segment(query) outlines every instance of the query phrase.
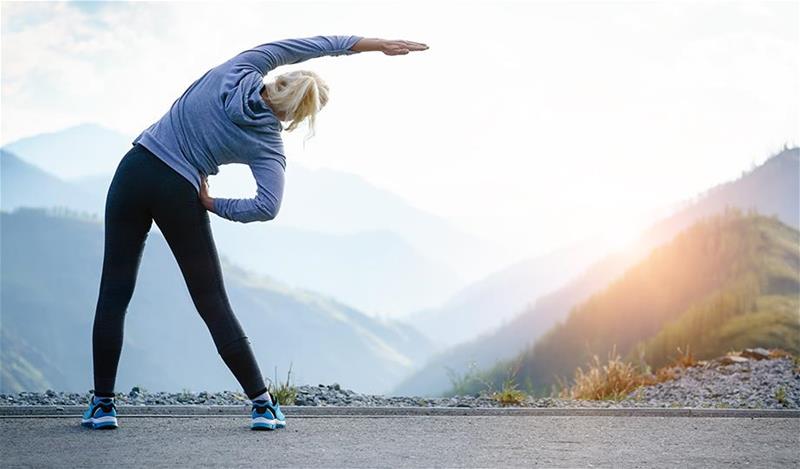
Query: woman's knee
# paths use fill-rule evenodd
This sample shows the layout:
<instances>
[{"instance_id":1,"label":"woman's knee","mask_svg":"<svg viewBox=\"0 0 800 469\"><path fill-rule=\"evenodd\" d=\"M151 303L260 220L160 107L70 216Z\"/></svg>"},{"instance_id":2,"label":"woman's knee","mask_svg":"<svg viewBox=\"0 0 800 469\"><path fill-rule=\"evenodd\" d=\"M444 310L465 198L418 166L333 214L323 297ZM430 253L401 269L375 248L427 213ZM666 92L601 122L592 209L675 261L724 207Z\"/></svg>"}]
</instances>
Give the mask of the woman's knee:
<instances>
[{"instance_id":1,"label":"woman's knee","mask_svg":"<svg viewBox=\"0 0 800 469\"><path fill-rule=\"evenodd\" d=\"M241 336L226 343L221 346L218 346L218 352L221 357L231 356L243 353L251 354L251 344L248 337L245 336Z\"/></svg>"}]
</instances>

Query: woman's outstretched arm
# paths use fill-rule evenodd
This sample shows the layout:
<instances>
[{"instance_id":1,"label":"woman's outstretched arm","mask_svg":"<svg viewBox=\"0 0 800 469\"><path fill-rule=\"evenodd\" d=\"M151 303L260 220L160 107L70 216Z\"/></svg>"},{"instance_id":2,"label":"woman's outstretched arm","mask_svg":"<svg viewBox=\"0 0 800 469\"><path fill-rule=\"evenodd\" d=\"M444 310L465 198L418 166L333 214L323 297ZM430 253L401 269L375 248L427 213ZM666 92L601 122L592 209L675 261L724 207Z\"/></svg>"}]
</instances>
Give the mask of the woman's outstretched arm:
<instances>
[{"instance_id":1,"label":"woman's outstretched arm","mask_svg":"<svg viewBox=\"0 0 800 469\"><path fill-rule=\"evenodd\" d=\"M243 68L249 68L265 75L270 71L280 66L299 63L314 58L326 56L351 55L359 52L349 49L363 38L359 36L313 36L315 37L284 39L263 44L242 52L232 59L236 63L241 64Z\"/></svg>"},{"instance_id":2,"label":"woman's outstretched arm","mask_svg":"<svg viewBox=\"0 0 800 469\"><path fill-rule=\"evenodd\" d=\"M299 63L314 58L326 56L351 55L361 52L374 51L380 51L387 55L405 55L412 51L420 51L428 49L428 45L411 41L401 40L388 40L377 38L366 38L354 35L348 36L339 35L337 36L317 36L304 38L286 39L279 40L260 45L239 54L231 60L238 62L244 67L257 70L263 75L280 66Z\"/></svg>"}]
</instances>

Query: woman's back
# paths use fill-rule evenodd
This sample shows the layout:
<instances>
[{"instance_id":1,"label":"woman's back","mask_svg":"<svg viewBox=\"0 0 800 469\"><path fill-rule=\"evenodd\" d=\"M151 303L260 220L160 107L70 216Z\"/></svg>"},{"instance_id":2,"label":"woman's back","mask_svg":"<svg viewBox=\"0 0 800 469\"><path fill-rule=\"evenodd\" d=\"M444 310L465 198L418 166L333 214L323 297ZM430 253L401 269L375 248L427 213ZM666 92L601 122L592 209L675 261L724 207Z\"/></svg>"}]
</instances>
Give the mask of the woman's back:
<instances>
[{"instance_id":1,"label":"woman's back","mask_svg":"<svg viewBox=\"0 0 800 469\"><path fill-rule=\"evenodd\" d=\"M263 77L258 71L242 69L241 63L237 63L237 56L207 72L186 89L162 118L140 134L134 141L141 143L178 170L199 188L200 177L217 174L219 165L233 163L248 164L256 158L275 158L285 166L281 134L282 124L260 96Z\"/></svg>"},{"instance_id":2,"label":"woman's back","mask_svg":"<svg viewBox=\"0 0 800 469\"><path fill-rule=\"evenodd\" d=\"M158 121L142 132L132 143L140 143L189 180L199 192L202 177L217 174L221 164L240 163L249 165L257 184L257 197L250 199L214 198L213 212L222 217L238 222L265 221L274 218L280 206L283 190L283 177L286 163L281 135L283 127L277 116L261 96L264 75L280 65L298 63L315 57L356 54L350 47L360 40L362 36L316 36L311 38L287 39L261 45L243 52L207 72L190 86L173 104L168 112Z\"/></svg>"}]
</instances>

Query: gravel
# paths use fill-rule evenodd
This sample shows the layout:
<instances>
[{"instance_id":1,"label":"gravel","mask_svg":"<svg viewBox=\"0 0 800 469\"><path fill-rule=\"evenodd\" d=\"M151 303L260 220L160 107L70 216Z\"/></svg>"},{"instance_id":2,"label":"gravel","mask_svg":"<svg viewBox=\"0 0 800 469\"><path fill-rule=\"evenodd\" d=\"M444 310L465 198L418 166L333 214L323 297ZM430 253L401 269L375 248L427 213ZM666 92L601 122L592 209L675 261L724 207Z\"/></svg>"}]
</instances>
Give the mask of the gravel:
<instances>
[{"instance_id":1,"label":"gravel","mask_svg":"<svg viewBox=\"0 0 800 469\"><path fill-rule=\"evenodd\" d=\"M772 359L750 358L729 364L725 359L712 360L695 367L676 369L678 377L674 380L640 388L621 401L595 401L564 399L547 397L543 398L527 397L520 406L545 408L560 407L657 407L787 409L800 409L800 370L793 359L784 357ZM433 398L372 395L361 394L335 384L297 387L296 405L303 406L413 407L501 407L500 403L486 395L475 395ZM248 403L247 397L243 393L230 391L217 392L181 393L151 392L135 387L127 393L117 393L117 405L238 405ZM92 393L68 393L49 390L45 392L24 392L16 394L0 394L0 406L37 405L85 405Z\"/></svg>"},{"instance_id":2,"label":"gravel","mask_svg":"<svg viewBox=\"0 0 800 469\"><path fill-rule=\"evenodd\" d=\"M792 358L778 359L747 359L738 363L724 364L723 358L699 366L684 368L676 368L679 378L639 389L627 397L652 406L660 406L664 403L675 402L685 407L758 408L800 408L800 369Z\"/></svg>"}]
</instances>

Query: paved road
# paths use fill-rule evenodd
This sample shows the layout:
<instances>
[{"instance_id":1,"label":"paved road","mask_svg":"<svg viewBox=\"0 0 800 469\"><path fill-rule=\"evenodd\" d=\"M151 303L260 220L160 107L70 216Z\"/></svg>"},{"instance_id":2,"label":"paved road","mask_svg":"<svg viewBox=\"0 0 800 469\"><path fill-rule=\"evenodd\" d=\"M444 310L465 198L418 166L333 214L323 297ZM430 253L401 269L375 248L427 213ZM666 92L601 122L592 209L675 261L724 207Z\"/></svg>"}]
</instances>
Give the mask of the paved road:
<instances>
[{"instance_id":1,"label":"paved road","mask_svg":"<svg viewBox=\"0 0 800 469\"><path fill-rule=\"evenodd\" d=\"M94 431L80 428L76 417L38 418L0 418L0 464L4 467L207 467L211 466L374 467L688 467L800 467L800 418L753 418L574 416L311 416L288 418L289 428L272 432L250 432L246 416L223 415L174 417L144 416L121 418L118 431Z\"/></svg>"}]
</instances>

